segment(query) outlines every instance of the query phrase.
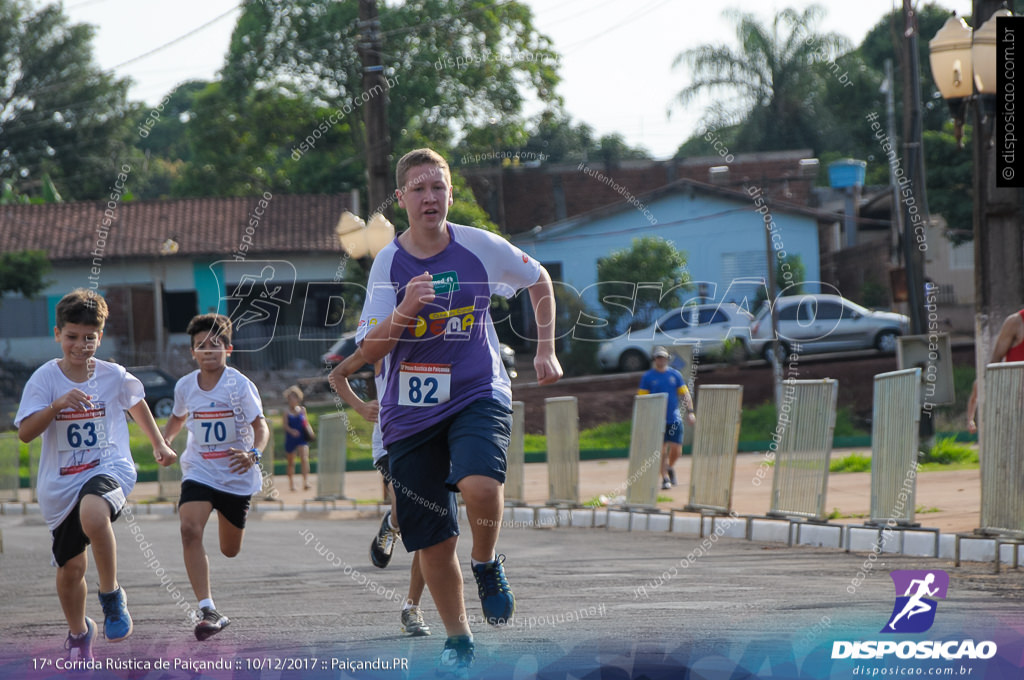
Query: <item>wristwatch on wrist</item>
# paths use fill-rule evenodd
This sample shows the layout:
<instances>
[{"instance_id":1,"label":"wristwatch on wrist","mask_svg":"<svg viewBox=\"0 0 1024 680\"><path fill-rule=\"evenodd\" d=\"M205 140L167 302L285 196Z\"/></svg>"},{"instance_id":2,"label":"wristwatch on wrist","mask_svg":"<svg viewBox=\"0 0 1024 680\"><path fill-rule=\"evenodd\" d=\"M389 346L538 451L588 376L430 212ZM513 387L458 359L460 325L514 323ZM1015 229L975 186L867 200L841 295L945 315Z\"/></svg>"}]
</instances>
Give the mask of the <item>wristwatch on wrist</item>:
<instances>
[{"instance_id":1,"label":"wristwatch on wrist","mask_svg":"<svg viewBox=\"0 0 1024 680\"><path fill-rule=\"evenodd\" d=\"M256 448L252 448L247 452L253 455L254 463L259 464L261 460L262 454L260 450Z\"/></svg>"}]
</instances>

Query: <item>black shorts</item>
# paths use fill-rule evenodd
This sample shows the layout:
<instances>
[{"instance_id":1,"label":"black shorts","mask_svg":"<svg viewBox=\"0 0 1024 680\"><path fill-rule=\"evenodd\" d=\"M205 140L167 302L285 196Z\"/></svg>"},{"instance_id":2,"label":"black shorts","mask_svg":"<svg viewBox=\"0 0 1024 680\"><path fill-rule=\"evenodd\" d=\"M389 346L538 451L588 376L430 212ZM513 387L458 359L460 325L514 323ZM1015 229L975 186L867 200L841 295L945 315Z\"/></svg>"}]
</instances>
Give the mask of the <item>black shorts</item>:
<instances>
[{"instance_id":1,"label":"black shorts","mask_svg":"<svg viewBox=\"0 0 1024 680\"><path fill-rule=\"evenodd\" d=\"M204 501L209 502L218 513L236 527L244 530L249 509L251 496L241 496L221 491L191 480L186 480L182 482L178 508L188 502Z\"/></svg>"},{"instance_id":2,"label":"black shorts","mask_svg":"<svg viewBox=\"0 0 1024 680\"><path fill-rule=\"evenodd\" d=\"M52 551L54 560L59 567L63 567L71 559L84 552L90 541L82 529L80 518L80 509L81 499L87 495L95 495L103 497L110 504L111 510L110 519L113 523L119 516L121 511L106 495L113 493L119 493L121 488L118 482L110 476L104 475L97 475L86 481L81 488L78 495L78 501L72 510L56 529L52 531L53 542Z\"/></svg>"},{"instance_id":3,"label":"black shorts","mask_svg":"<svg viewBox=\"0 0 1024 680\"><path fill-rule=\"evenodd\" d=\"M386 482L390 483L391 478L390 475L390 471L389 454L385 453L383 456L373 463L374 467L384 476Z\"/></svg>"}]
</instances>

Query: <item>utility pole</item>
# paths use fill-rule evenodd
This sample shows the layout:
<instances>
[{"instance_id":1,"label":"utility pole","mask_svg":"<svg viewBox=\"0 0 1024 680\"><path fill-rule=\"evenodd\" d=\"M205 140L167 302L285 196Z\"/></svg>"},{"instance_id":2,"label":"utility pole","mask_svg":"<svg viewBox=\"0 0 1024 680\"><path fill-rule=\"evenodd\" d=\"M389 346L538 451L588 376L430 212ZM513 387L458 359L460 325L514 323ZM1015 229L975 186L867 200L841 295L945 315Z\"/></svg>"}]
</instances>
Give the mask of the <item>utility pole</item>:
<instances>
[{"instance_id":1,"label":"utility pole","mask_svg":"<svg viewBox=\"0 0 1024 680\"><path fill-rule=\"evenodd\" d=\"M985 112L978 94L973 107L974 212L973 228L975 267L975 356L980 410L984 408L984 371L1004 319L1021 308L1024 301L1024 244L1020 226L1022 217L1021 188L996 188L996 120L991 111ZM973 26L979 27L1004 5L1004 0L975 0L973 4ZM1012 12L1015 2L1005 3Z\"/></svg>"},{"instance_id":2,"label":"utility pole","mask_svg":"<svg viewBox=\"0 0 1024 680\"><path fill-rule=\"evenodd\" d=\"M389 136L387 119L388 88L381 56L382 50L380 24L375 0L359 0L359 50L363 69L362 80L363 92L368 98L363 107L366 136L365 142L367 167L368 219L374 212L379 211L390 220L393 216L392 203L389 199L392 185L390 167L391 143Z\"/></svg>"},{"instance_id":3,"label":"utility pole","mask_svg":"<svg viewBox=\"0 0 1024 680\"><path fill-rule=\"evenodd\" d=\"M924 305L924 274L923 259L929 222L925 181L922 133L917 19L912 0L903 0L904 31L903 48L903 117L904 163L911 193L901 201L903 250L911 327L911 334L920 335L927 332Z\"/></svg>"},{"instance_id":4,"label":"utility pole","mask_svg":"<svg viewBox=\"0 0 1024 680\"><path fill-rule=\"evenodd\" d=\"M890 185L892 192L892 207L893 225L890 232L891 262L894 267L899 265L899 245L902 234L902 210L897 208L900 204L900 193L894 165L889 163ZM886 110L888 135L891 141L895 145L898 138L896 133L894 97L895 85L892 59L886 59L884 63L885 69L885 80L884 91L886 98Z\"/></svg>"}]
</instances>

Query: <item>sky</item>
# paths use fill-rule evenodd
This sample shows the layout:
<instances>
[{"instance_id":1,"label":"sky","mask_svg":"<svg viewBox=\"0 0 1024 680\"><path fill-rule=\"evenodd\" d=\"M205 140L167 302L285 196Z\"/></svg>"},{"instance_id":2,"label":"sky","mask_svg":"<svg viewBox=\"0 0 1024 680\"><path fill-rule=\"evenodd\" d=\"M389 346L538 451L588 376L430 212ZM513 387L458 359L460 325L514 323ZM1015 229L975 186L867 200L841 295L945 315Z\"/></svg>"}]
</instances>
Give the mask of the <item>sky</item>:
<instances>
[{"instance_id":1,"label":"sky","mask_svg":"<svg viewBox=\"0 0 1024 680\"><path fill-rule=\"evenodd\" d=\"M786 7L801 10L814 3L810 0L710 2L706 0L524 0L533 9L536 29L553 40L555 51L562 55L560 72L563 79L558 91L574 121L588 123L600 135L620 133L631 146L642 146L659 159L671 156L678 146L698 130L707 100L695 102L684 108L673 104L676 94L690 82L683 67L672 69L672 62L681 51L706 43L737 44L733 25L722 14L726 8L740 9L767 20ZM188 79L213 79L222 64L239 11L239 0L65 0L65 10L73 22L93 24L98 29L93 51L101 67L134 80L129 97L155 105L177 84ZM827 10L819 31L836 31L858 45L871 27L900 2L894 0L818 1ZM962 15L970 15L971 0L939 0L936 4Z\"/></svg>"}]
</instances>

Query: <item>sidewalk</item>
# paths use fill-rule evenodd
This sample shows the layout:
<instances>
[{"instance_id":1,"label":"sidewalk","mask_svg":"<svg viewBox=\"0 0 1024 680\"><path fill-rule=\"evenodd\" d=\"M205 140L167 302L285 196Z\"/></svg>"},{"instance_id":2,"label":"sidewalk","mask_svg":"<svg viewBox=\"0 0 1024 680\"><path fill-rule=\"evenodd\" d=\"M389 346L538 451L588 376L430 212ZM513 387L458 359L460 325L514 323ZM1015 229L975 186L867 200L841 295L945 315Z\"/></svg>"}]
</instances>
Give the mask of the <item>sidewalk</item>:
<instances>
[{"instance_id":1,"label":"sidewalk","mask_svg":"<svg viewBox=\"0 0 1024 680\"><path fill-rule=\"evenodd\" d=\"M980 470L975 470L923 472L918 476L915 505L918 510L916 519L922 526L937 528L946 533L970 531L978 527L980 516ZM860 524L866 519L870 508L870 473L830 473L826 501L827 511L837 510L841 516L832 522ZM771 506L771 469L758 487L751 483L765 459L762 453L742 453L737 455L733 487L733 508L739 515L763 515ZM623 494L628 476L628 459L619 458L579 462L579 503L590 504L596 497ZM381 476L375 471L346 472L345 479L345 496L361 504L368 504L367 511L375 514L382 497ZM316 475L310 475L311 491L301 491L301 475L296 474L297 492L289 491L287 477L281 474L273 478L280 503L257 502L257 510L271 512L277 509L302 510L304 502L316 498ZM676 465L679 486L657 492L664 500L657 505L661 510L680 509L688 502L691 458L685 455ZM525 503L532 506L544 505L548 499L548 476L545 462L525 465ZM158 497L157 482L137 484L129 499L139 504L151 501ZM832 454L834 460L849 455L852 449L835 449ZM331 508L321 503L307 503L305 509L322 510ZM22 488L19 500L28 501L29 491ZM350 503L338 501L337 508L351 507ZM4 511L9 514L17 511L8 506Z\"/></svg>"}]
</instances>

